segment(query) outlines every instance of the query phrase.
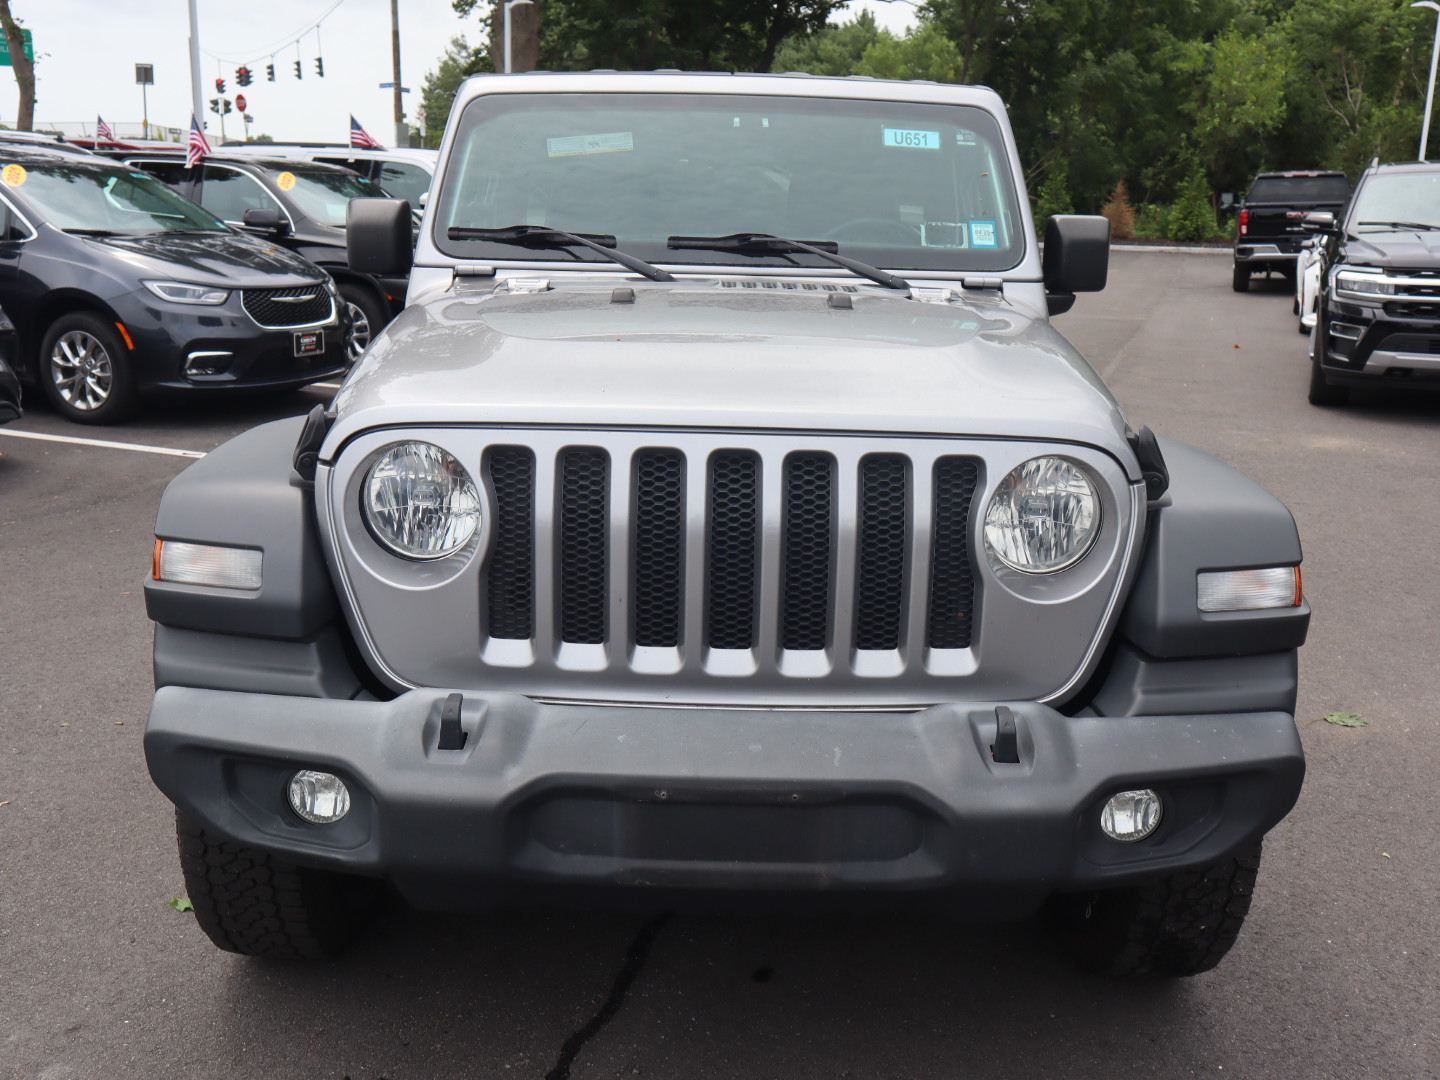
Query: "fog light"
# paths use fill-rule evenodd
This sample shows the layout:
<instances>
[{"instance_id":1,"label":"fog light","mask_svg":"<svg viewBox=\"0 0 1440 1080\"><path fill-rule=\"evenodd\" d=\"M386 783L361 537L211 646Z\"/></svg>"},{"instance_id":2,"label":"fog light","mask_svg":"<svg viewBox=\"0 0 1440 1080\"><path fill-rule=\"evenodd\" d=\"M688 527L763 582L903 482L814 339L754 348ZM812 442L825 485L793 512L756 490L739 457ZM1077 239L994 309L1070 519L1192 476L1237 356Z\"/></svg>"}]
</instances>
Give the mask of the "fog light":
<instances>
[{"instance_id":1,"label":"fog light","mask_svg":"<svg viewBox=\"0 0 1440 1080\"><path fill-rule=\"evenodd\" d=\"M1101 828L1109 838L1122 842L1132 842L1141 840L1151 835L1159 825L1161 818L1161 800L1157 793L1149 789L1123 791L1114 795L1108 800L1102 811L1100 820Z\"/></svg>"},{"instance_id":2,"label":"fog light","mask_svg":"<svg viewBox=\"0 0 1440 1080\"><path fill-rule=\"evenodd\" d=\"M288 792L291 808L303 819L314 824L327 824L336 822L346 815L350 807L350 796L346 785L335 775L325 772L310 770L300 770L290 781Z\"/></svg>"}]
</instances>

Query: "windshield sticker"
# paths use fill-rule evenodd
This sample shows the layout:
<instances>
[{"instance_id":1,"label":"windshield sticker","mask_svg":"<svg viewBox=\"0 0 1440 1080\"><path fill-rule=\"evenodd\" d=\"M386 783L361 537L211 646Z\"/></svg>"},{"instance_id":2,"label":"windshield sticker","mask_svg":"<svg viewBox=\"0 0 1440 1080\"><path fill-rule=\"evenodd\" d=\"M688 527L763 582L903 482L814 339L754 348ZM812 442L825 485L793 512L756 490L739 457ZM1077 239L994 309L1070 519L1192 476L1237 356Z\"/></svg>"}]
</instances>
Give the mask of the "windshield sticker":
<instances>
[{"instance_id":1,"label":"windshield sticker","mask_svg":"<svg viewBox=\"0 0 1440 1080\"><path fill-rule=\"evenodd\" d=\"M996 222L992 221L982 221L970 220L971 246L978 248L997 248Z\"/></svg>"},{"instance_id":2,"label":"windshield sticker","mask_svg":"<svg viewBox=\"0 0 1440 1080\"><path fill-rule=\"evenodd\" d=\"M932 131L884 128L883 133L883 146L889 147L939 149L941 144L939 131Z\"/></svg>"},{"instance_id":3,"label":"windshield sticker","mask_svg":"<svg viewBox=\"0 0 1440 1080\"><path fill-rule=\"evenodd\" d=\"M959 129L956 133L956 144L964 146L973 146L978 145L978 138L975 132L965 129Z\"/></svg>"},{"instance_id":4,"label":"windshield sticker","mask_svg":"<svg viewBox=\"0 0 1440 1080\"><path fill-rule=\"evenodd\" d=\"M952 222L933 221L920 224L922 246L932 248L966 248L967 225L962 222Z\"/></svg>"},{"instance_id":5,"label":"windshield sticker","mask_svg":"<svg viewBox=\"0 0 1440 1080\"><path fill-rule=\"evenodd\" d=\"M630 151L634 149L633 132L618 132L601 134L546 138L548 157L572 156L576 155Z\"/></svg>"},{"instance_id":6,"label":"windshield sticker","mask_svg":"<svg viewBox=\"0 0 1440 1080\"><path fill-rule=\"evenodd\" d=\"M5 167L0 173L0 177L6 186L18 187L26 183L27 175L25 168L17 164L12 164Z\"/></svg>"},{"instance_id":7,"label":"windshield sticker","mask_svg":"<svg viewBox=\"0 0 1440 1080\"><path fill-rule=\"evenodd\" d=\"M287 171L281 173L277 178L277 186L283 191L287 192L293 189L297 182L295 174Z\"/></svg>"}]
</instances>

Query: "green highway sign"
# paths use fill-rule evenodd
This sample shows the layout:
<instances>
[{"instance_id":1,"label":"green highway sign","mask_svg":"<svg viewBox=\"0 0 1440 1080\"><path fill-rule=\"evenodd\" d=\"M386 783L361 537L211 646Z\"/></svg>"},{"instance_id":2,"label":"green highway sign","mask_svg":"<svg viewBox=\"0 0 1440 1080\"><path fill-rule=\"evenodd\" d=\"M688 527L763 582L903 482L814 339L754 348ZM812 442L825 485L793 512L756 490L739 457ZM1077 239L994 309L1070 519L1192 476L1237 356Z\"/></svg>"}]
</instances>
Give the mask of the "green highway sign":
<instances>
[{"instance_id":1,"label":"green highway sign","mask_svg":"<svg viewBox=\"0 0 1440 1080\"><path fill-rule=\"evenodd\" d=\"M13 66L8 38L0 32L0 66ZM23 38L23 49L25 58L33 62L34 58L32 33L28 28L21 31Z\"/></svg>"}]
</instances>

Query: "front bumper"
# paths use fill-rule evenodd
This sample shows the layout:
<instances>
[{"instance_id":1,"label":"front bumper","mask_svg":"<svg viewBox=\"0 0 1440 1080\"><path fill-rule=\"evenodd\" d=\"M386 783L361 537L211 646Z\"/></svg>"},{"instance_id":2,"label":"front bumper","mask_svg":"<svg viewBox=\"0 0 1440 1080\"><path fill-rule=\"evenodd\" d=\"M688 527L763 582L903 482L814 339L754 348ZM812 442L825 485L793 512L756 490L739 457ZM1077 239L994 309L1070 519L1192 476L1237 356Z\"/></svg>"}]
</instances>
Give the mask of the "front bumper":
<instances>
[{"instance_id":1,"label":"front bumper","mask_svg":"<svg viewBox=\"0 0 1440 1080\"><path fill-rule=\"evenodd\" d=\"M514 694L468 695L460 716L468 738L462 750L437 749L445 691L417 689L388 702L344 701L168 687L156 692L145 738L148 766L158 787L187 814L218 833L301 864L389 878L418 907L462 910L510 892L550 888L745 893L940 894L951 907L976 913L1025 915L1052 892L1132 883L1211 863L1279 822L1298 798L1305 765L1293 718L1281 712L1149 717L1068 717L1031 702L1008 703L1018 728L1019 764L993 762L994 704L943 704L915 712L845 713L545 704ZM335 772L351 787L353 809L334 826L307 825L287 808L287 780L301 767ZM1166 803L1162 826L1143 842L1122 845L1105 838L1096 824L1106 797L1131 787L1154 787Z\"/></svg>"},{"instance_id":2,"label":"front bumper","mask_svg":"<svg viewBox=\"0 0 1440 1080\"><path fill-rule=\"evenodd\" d=\"M1415 389L1440 389L1440 304L1420 304L1395 301L1374 304L1337 299L1331 288L1320 299L1326 306L1325 332L1324 363L1327 380L1338 385L1373 386L1381 382L1400 383Z\"/></svg>"}]
</instances>

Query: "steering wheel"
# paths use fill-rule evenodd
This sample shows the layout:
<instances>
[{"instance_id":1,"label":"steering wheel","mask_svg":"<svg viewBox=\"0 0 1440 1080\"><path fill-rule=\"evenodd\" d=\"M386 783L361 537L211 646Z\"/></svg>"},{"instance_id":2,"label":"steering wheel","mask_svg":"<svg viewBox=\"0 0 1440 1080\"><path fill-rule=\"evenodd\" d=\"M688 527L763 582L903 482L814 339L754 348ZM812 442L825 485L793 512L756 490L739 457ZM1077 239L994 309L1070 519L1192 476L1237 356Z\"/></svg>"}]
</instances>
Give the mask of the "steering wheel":
<instances>
[{"instance_id":1,"label":"steering wheel","mask_svg":"<svg viewBox=\"0 0 1440 1080\"><path fill-rule=\"evenodd\" d=\"M920 232L917 227L895 219L872 216L864 216L851 219L829 229L825 239L840 240L840 233L853 228L869 227L869 235L874 236L883 231L899 238L906 244L913 244L920 238Z\"/></svg>"}]
</instances>

